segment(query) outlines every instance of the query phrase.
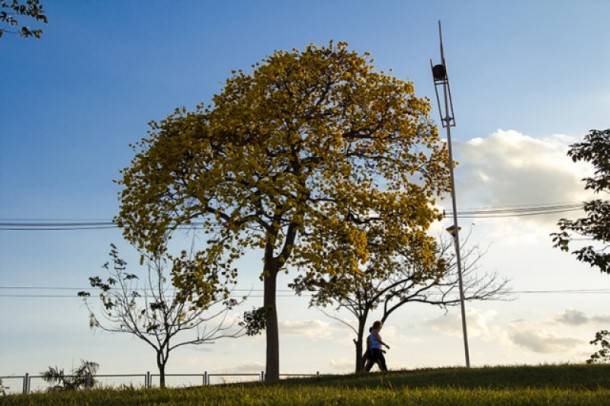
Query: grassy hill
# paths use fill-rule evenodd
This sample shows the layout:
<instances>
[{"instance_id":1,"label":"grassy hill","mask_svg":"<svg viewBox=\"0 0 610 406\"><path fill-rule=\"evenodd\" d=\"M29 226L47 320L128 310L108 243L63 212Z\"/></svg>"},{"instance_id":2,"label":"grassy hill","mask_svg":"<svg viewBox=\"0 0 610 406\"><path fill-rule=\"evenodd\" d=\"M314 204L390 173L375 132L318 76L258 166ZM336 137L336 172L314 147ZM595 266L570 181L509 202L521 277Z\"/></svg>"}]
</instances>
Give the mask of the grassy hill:
<instances>
[{"instance_id":1,"label":"grassy hill","mask_svg":"<svg viewBox=\"0 0 610 406\"><path fill-rule=\"evenodd\" d=\"M509 366L473 368L441 368L352 375L338 375L286 380L273 384L257 383L222 385L203 387L164 389L97 389L77 392L43 393L0 397L0 405L126 405L147 404L172 405L508 405L610 405L610 365L578 365Z\"/></svg>"}]
</instances>

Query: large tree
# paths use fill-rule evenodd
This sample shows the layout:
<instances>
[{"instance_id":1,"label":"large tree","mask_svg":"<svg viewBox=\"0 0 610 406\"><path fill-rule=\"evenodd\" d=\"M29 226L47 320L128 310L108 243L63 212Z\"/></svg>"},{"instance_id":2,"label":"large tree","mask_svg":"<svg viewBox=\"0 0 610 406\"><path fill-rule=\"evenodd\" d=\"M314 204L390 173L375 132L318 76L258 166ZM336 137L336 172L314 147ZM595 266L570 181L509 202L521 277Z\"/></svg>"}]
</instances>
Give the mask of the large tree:
<instances>
[{"instance_id":1,"label":"large tree","mask_svg":"<svg viewBox=\"0 0 610 406\"><path fill-rule=\"evenodd\" d=\"M112 244L110 252L111 261L103 265L110 275L106 278L95 276L89 278L91 287L99 290L100 310L91 303L91 294L87 291L79 292L89 313L89 327L115 333L131 334L146 343L156 351L156 362L160 376L160 386L165 388L165 372L171 351L183 346L211 343L220 338L244 336L244 328L237 326L236 322L225 322L228 312L244 300L231 298L229 288L217 274L207 272L201 285L207 286L195 295L186 295L181 292L177 293L164 272L171 262L173 277L200 272L202 268L199 254L189 255L184 252L172 261L166 258L152 258L148 260L147 271L143 278L134 273L128 272L126 262L120 258L116 247Z\"/></svg>"},{"instance_id":2,"label":"large tree","mask_svg":"<svg viewBox=\"0 0 610 406\"><path fill-rule=\"evenodd\" d=\"M325 314L341 322L351 329L355 335L355 371L360 372L364 370L363 352L367 321L372 312L380 308L380 320L384 325L393 313L408 303L423 303L445 308L460 304L458 273L452 242L440 236L437 247L437 262L429 265L421 263L419 258L414 253L418 251L417 247L399 247L394 250L390 258L380 258L373 254L363 273L358 275L326 276L310 272L296 279L293 285L298 293L308 291L312 293L310 305L322 308L333 307L337 312L345 311L353 317L353 321L347 321L338 315ZM462 248L462 274L464 299L468 301L506 298L509 291L506 280L500 280L496 274L489 273L479 274L477 270L482 254L478 246ZM385 243L385 239L372 239L370 250L374 252Z\"/></svg>"},{"instance_id":3,"label":"large tree","mask_svg":"<svg viewBox=\"0 0 610 406\"><path fill-rule=\"evenodd\" d=\"M326 47L308 46L302 51L278 51L254 66L252 72L235 71L210 105L200 105L193 113L181 108L162 121L151 123L150 136L134 146L136 156L122 174L121 210L115 221L124 229L124 236L148 252L160 252L177 227L187 224L200 228L207 236L205 250L207 263L233 277L237 276L234 261L253 249L261 250L264 293L263 309L266 331L266 380L279 380L279 339L276 294L277 275L282 271L295 272L314 266L318 271L336 275L360 273L369 256L366 233L354 225L353 218L393 216L386 232L395 244L418 246L423 263L435 261L433 241L426 233L429 225L441 215L433 206L435 197L446 191L448 186L446 149L428 115L430 108L428 100L415 97L413 84L375 70L369 55L349 51L346 43L331 43ZM198 290L197 276L183 281L182 288L188 291Z\"/></svg>"}]
</instances>

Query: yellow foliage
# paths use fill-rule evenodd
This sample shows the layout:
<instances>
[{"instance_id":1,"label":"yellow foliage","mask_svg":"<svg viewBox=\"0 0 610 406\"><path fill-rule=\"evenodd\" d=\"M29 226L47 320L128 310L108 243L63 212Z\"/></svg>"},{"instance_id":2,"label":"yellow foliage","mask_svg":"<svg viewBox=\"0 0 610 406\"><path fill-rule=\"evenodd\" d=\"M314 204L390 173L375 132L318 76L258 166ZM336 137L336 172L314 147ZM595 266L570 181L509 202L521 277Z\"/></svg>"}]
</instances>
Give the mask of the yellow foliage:
<instances>
[{"instance_id":1,"label":"yellow foliage","mask_svg":"<svg viewBox=\"0 0 610 406\"><path fill-rule=\"evenodd\" d=\"M192 266L191 277L176 280L182 287L195 286L195 279L203 277L205 266L217 266L229 272L232 263L248 249L262 249L264 277L270 277L290 264L297 265L306 272L334 274L357 273L374 257L381 263L407 244L417 248L419 260L429 264L434 259L426 229L440 215L432 207L435 198L448 189L447 151L429 117L430 101L415 96L413 84L374 70L370 56L350 51L346 43L331 43L327 47L308 46L302 51L278 51L255 66L251 74L235 70L210 105L200 105L193 113L180 108L161 122L151 122L150 136L134 146L135 156L130 165L122 171L120 200L121 208L115 222L123 228L125 237L142 249L155 253L162 252L176 227L195 223L209 237L200 268ZM205 291L205 283L197 287Z\"/></svg>"}]
</instances>

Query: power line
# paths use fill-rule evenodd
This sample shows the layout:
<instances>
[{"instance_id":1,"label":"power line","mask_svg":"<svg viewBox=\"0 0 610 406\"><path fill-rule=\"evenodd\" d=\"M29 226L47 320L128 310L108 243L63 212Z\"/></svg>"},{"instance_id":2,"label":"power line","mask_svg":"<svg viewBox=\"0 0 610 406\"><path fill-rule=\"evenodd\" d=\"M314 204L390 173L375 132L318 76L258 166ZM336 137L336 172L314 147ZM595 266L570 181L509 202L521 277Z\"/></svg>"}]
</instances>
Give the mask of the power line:
<instances>
[{"instance_id":1,"label":"power line","mask_svg":"<svg viewBox=\"0 0 610 406\"><path fill-rule=\"evenodd\" d=\"M514 294L524 294L528 295L535 294L582 294L587 295L610 294L610 289L554 289L538 290L534 289L532 290L520 290L510 291ZM4 297L11 298L80 298L75 294L71 295L61 294L37 293L0 293L0 298ZM82 288L51 286L47 287L41 286L0 286L0 290L8 291L13 290L34 290L32 291L46 290L50 291L57 290L86 291L91 290L91 288ZM277 289L280 294L275 297L282 298L286 298L311 297L311 294L295 295L293 291L289 289ZM264 296L260 294L264 290L261 289L234 289L231 296L235 297L240 296L237 292L255 292L259 294L248 295L249 298L260 298ZM144 289L135 289L138 290L146 290Z\"/></svg>"},{"instance_id":2,"label":"power line","mask_svg":"<svg viewBox=\"0 0 610 406\"><path fill-rule=\"evenodd\" d=\"M0 294L0 298L67 298L82 299L76 295L63 295L41 294ZM299 296L293 295L276 295L276 298L297 298L301 297L306 298L310 297L312 295L303 295ZM263 295L248 295L247 298L263 298ZM229 295L232 297L241 297L243 296L237 295Z\"/></svg>"},{"instance_id":3,"label":"power line","mask_svg":"<svg viewBox=\"0 0 610 406\"><path fill-rule=\"evenodd\" d=\"M562 204L544 204L529 206L510 206L486 208L478 208L470 210L462 210L458 212L458 218L477 219L504 218L545 215L562 213L581 210L583 207L583 203L564 203ZM111 229L118 228L118 225L112 221L98 220L94 221L76 220L63 220L59 221L51 220L29 220L21 219L17 220L3 219L0 222L0 230L7 231L66 231L89 230ZM200 225L203 223L195 222L189 225L179 226L178 229L185 229ZM453 212L443 212L444 217L453 217Z\"/></svg>"},{"instance_id":4,"label":"power line","mask_svg":"<svg viewBox=\"0 0 610 406\"><path fill-rule=\"evenodd\" d=\"M7 220L3 221L0 221L0 230L13 231L64 231L87 230L112 229L119 227L111 221L93 221L89 222L81 221L65 221L59 222L48 220L50 221L36 221L36 222L24 220L16 221Z\"/></svg>"},{"instance_id":5,"label":"power line","mask_svg":"<svg viewBox=\"0 0 610 406\"><path fill-rule=\"evenodd\" d=\"M80 287L72 287L50 286L0 286L0 290L6 289L7 290L65 290L84 291L93 288L89 287L84 288ZM263 289L232 289L231 292L263 292ZM293 290L289 289L276 289L276 292L293 292ZM142 291L151 289L140 288L136 289L129 289L132 290L138 290Z\"/></svg>"},{"instance_id":6,"label":"power line","mask_svg":"<svg viewBox=\"0 0 610 406\"><path fill-rule=\"evenodd\" d=\"M11 298L80 298L77 294L82 291L95 295L94 288L89 287L85 288L53 286L0 286L0 298L4 297ZM246 296L249 298L262 298L263 289L232 289L230 297L241 297L248 293ZM275 296L279 298L290 297L297 297L291 289L279 289L275 291L281 294ZM11 291L16 291L20 292L25 291L73 291L70 295L58 293L11 293ZM142 292L151 291L151 289L141 288L134 288L128 290ZM176 289L167 289L164 293L169 293L176 292ZM302 294L301 297L310 297L310 294ZM118 290L117 287L111 290ZM8 291L10 293L3 293Z\"/></svg>"},{"instance_id":7,"label":"power line","mask_svg":"<svg viewBox=\"0 0 610 406\"><path fill-rule=\"evenodd\" d=\"M509 293L524 294L610 294L610 289L563 289L561 290L530 290L512 291Z\"/></svg>"},{"instance_id":8,"label":"power line","mask_svg":"<svg viewBox=\"0 0 610 406\"><path fill-rule=\"evenodd\" d=\"M610 293L610 288L604 289L586 289L568 289L530 290L524 290L510 291L513 293L524 293L522 294L539 293ZM90 287L85 288L50 286L47 287L43 286L0 286L0 290L60 290L83 291L93 289ZM263 292L263 289L233 289L232 292ZM290 289L277 289L276 292L294 292ZM129 289L140 291L149 290L151 289L140 288L135 289ZM176 289L168 289L172 291Z\"/></svg>"},{"instance_id":9,"label":"power line","mask_svg":"<svg viewBox=\"0 0 610 406\"><path fill-rule=\"evenodd\" d=\"M522 206L491 208L469 210L465 210L458 212L458 217L467 218L498 218L513 217L528 216L552 214L580 210L583 208L583 203L568 203L564 204L550 204L531 206L528 207Z\"/></svg>"}]
</instances>

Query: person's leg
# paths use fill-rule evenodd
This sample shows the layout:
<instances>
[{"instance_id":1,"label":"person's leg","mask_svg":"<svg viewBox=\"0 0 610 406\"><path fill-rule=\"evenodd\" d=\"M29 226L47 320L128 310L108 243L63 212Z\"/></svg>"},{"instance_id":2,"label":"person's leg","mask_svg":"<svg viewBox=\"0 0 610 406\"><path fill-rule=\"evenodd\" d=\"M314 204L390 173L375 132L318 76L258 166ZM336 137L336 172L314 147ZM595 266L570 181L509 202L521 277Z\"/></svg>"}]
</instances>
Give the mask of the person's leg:
<instances>
[{"instance_id":1,"label":"person's leg","mask_svg":"<svg viewBox=\"0 0 610 406\"><path fill-rule=\"evenodd\" d=\"M382 371L388 371L386 364L386 361L382 351L380 349L379 353L378 362L379 366Z\"/></svg>"},{"instance_id":2,"label":"person's leg","mask_svg":"<svg viewBox=\"0 0 610 406\"><path fill-rule=\"evenodd\" d=\"M365 368L365 369L368 373L372 368L373 366L376 362L376 352L374 349L370 349L368 352L368 356Z\"/></svg>"},{"instance_id":3,"label":"person's leg","mask_svg":"<svg viewBox=\"0 0 610 406\"><path fill-rule=\"evenodd\" d=\"M362 358L362 364L365 371L366 371L369 363L370 353L371 352L367 349L363 355Z\"/></svg>"}]
</instances>

